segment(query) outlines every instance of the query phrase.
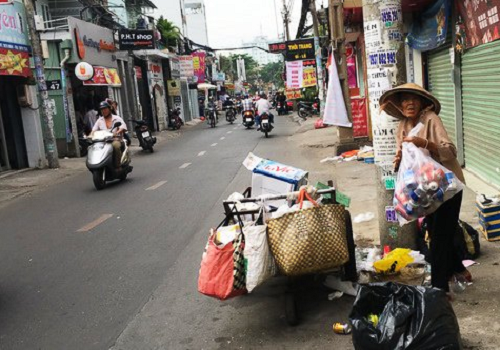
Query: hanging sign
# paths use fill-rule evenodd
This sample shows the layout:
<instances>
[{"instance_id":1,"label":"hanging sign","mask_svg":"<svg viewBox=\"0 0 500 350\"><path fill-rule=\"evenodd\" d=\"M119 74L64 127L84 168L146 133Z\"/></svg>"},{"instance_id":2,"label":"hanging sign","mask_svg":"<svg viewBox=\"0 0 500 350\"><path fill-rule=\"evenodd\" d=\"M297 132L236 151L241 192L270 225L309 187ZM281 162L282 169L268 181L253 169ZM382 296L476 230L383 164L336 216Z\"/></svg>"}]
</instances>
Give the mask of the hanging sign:
<instances>
[{"instance_id":1,"label":"hanging sign","mask_svg":"<svg viewBox=\"0 0 500 350\"><path fill-rule=\"evenodd\" d=\"M286 87L289 89L295 89L300 88L302 87L303 77L303 62L301 61L294 61L292 62L286 62L286 73L287 77L286 82Z\"/></svg>"},{"instance_id":2,"label":"hanging sign","mask_svg":"<svg viewBox=\"0 0 500 350\"><path fill-rule=\"evenodd\" d=\"M154 31L152 30L142 30L124 29L120 29L118 34L119 40L119 46L121 50L132 50L153 49L155 48Z\"/></svg>"},{"instance_id":3,"label":"hanging sign","mask_svg":"<svg viewBox=\"0 0 500 350\"><path fill-rule=\"evenodd\" d=\"M91 79L94 75L94 70L93 66L86 62L81 62L76 65L75 70L75 74L78 79L82 81L86 81Z\"/></svg>"},{"instance_id":4,"label":"hanging sign","mask_svg":"<svg viewBox=\"0 0 500 350\"><path fill-rule=\"evenodd\" d=\"M269 53L278 54L282 53L286 51L286 43L282 42L284 43L276 43L268 44L268 49Z\"/></svg>"},{"instance_id":5,"label":"hanging sign","mask_svg":"<svg viewBox=\"0 0 500 350\"><path fill-rule=\"evenodd\" d=\"M142 71L141 67L137 66L133 67L135 68L135 72L136 76L137 79L141 79L143 78Z\"/></svg>"},{"instance_id":6,"label":"hanging sign","mask_svg":"<svg viewBox=\"0 0 500 350\"><path fill-rule=\"evenodd\" d=\"M84 81L83 84L86 85L102 86L121 87L121 81L119 77L117 69L113 68L99 67L94 67L94 76L89 80Z\"/></svg>"},{"instance_id":7,"label":"hanging sign","mask_svg":"<svg viewBox=\"0 0 500 350\"><path fill-rule=\"evenodd\" d=\"M431 50L444 44L446 40L448 24L451 13L451 0L439 0L430 7L419 15L419 19L413 22L411 30L407 37L409 46L414 49L422 51L426 51Z\"/></svg>"},{"instance_id":8,"label":"hanging sign","mask_svg":"<svg viewBox=\"0 0 500 350\"><path fill-rule=\"evenodd\" d=\"M285 91L285 93L287 100L292 100L302 98L302 96L301 89L288 89L288 87Z\"/></svg>"},{"instance_id":9,"label":"hanging sign","mask_svg":"<svg viewBox=\"0 0 500 350\"><path fill-rule=\"evenodd\" d=\"M465 28L466 47L469 48L490 42L500 39L500 0L466 0L464 1L456 1L460 16L462 20L461 26Z\"/></svg>"},{"instance_id":10,"label":"hanging sign","mask_svg":"<svg viewBox=\"0 0 500 350\"><path fill-rule=\"evenodd\" d=\"M315 59L314 39L312 38L310 39L304 39L292 41L287 41L286 44L285 61L293 61Z\"/></svg>"},{"instance_id":11,"label":"hanging sign","mask_svg":"<svg viewBox=\"0 0 500 350\"><path fill-rule=\"evenodd\" d=\"M353 137L357 138L362 137L368 137L368 126L366 108L366 98L351 98L352 115L353 125Z\"/></svg>"},{"instance_id":12,"label":"hanging sign","mask_svg":"<svg viewBox=\"0 0 500 350\"><path fill-rule=\"evenodd\" d=\"M316 86L317 84L316 68L316 64L315 60L311 60L309 61L303 61L303 73L302 86L300 87L305 87Z\"/></svg>"},{"instance_id":13,"label":"hanging sign","mask_svg":"<svg viewBox=\"0 0 500 350\"><path fill-rule=\"evenodd\" d=\"M194 75L193 57L189 55L184 55L186 56L178 56L179 62L180 77L193 77Z\"/></svg>"},{"instance_id":14,"label":"hanging sign","mask_svg":"<svg viewBox=\"0 0 500 350\"><path fill-rule=\"evenodd\" d=\"M167 82L167 86L168 96L181 96L181 85L180 80L168 80Z\"/></svg>"},{"instance_id":15,"label":"hanging sign","mask_svg":"<svg viewBox=\"0 0 500 350\"><path fill-rule=\"evenodd\" d=\"M204 52L196 52L192 54L193 58L193 62L194 74L196 78L197 76L197 81L195 82L201 83L205 82L205 78L206 61L205 63L206 57L206 53Z\"/></svg>"}]
</instances>

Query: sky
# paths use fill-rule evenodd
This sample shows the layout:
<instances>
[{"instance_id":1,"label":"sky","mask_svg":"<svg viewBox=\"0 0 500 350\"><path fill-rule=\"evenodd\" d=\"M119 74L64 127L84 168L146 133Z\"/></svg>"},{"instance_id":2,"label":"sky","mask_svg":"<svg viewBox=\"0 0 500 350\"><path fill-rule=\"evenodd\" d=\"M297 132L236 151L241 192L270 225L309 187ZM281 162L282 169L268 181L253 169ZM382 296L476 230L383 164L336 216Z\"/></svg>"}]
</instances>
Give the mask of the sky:
<instances>
[{"instance_id":1,"label":"sky","mask_svg":"<svg viewBox=\"0 0 500 350\"><path fill-rule=\"evenodd\" d=\"M252 41L252 39L262 34L270 39L277 39L279 30L279 35L283 35L283 23L281 14L281 10L283 6L283 0L204 0L206 11L209 45L214 48L219 48L239 46L244 42ZM301 0L286 0L286 4L293 3L290 27L291 37L293 38L296 32L300 15ZM179 1L171 0L155 0L161 14L170 19L169 13L176 11L175 4ZM276 19L278 19L278 29L277 23Z\"/></svg>"}]
</instances>

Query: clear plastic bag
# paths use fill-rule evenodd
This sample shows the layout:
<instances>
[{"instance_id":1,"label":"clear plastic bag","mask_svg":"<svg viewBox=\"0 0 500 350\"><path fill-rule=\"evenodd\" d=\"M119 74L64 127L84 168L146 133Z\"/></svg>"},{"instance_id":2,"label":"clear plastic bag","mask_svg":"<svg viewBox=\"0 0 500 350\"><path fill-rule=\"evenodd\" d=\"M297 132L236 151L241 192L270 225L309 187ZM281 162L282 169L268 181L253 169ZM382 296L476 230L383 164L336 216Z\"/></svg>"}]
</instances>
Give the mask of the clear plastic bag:
<instances>
[{"instance_id":1,"label":"clear plastic bag","mask_svg":"<svg viewBox=\"0 0 500 350\"><path fill-rule=\"evenodd\" d=\"M463 190L464 186L462 182L455 177L454 173L449 170L434 160L426 149L419 148L412 143L405 142L402 146L402 159L398 173L393 203L398 216L398 220L401 226L408 222L412 221L430 214L439 208L440 205L454 196L454 195ZM416 136L423 125L419 123L407 136Z\"/></svg>"}]
</instances>

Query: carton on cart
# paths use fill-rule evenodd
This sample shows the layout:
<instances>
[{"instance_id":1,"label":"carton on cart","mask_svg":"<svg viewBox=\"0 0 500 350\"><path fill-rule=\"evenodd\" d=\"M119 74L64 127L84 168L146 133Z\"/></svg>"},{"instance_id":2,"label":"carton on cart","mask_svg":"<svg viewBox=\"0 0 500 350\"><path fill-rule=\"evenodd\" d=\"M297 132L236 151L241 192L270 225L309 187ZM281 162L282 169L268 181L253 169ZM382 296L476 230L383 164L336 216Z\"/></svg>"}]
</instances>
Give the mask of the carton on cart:
<instances>
[{"instance_id":1,"label":"carton on cart","mask_svg":"<svg viewBox=\"0 0 500 350\"><path fill-rule=\"evenodd\" d=\"M302 185L306 185L307 183L308 172L298 168L273 161L260 158L250 153L244 163L244 164L248 169L253 171L252 178L252 196L257 197L264 194L281 194L298 190ZM287 202L285 200L267 202L269 204L277 207Z\"/></svg>"}]
</instances>

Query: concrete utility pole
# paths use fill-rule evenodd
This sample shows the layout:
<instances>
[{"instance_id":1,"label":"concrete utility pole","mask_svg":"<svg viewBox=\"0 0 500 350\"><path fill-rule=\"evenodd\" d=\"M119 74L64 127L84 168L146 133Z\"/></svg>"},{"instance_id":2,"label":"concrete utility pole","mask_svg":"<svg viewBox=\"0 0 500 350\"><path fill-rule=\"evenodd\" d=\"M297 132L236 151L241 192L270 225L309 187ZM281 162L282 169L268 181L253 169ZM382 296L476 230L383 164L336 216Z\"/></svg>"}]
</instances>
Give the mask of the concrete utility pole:
<instances>
[{"instance_id":1,"label":"concrete utility pole","mask_svg":"<svg viewBox=\"0 0 500 350\"><path fill-rule=\"evenodd\" d=\"M32 45L34 64L35 62L35 72L42 103L41 113L44 124L43 127L43 135L45 150L49 168L58 168L59 166L58 153L54 135L53 125L54 127L52 110L48 104L48 94L44 71L42 49L39 35L35 27L35 14L33 0L24 0L27 18L28 28Z\"/></svg>"},{"instance_id":2,"label":"concrete utility pole","mask_svg":"<svg viewBox=\"0 0 500 350\"><path fill-rule=\"evenodd\" d=\"M316 59L317 73L318 94L320 101L320 116L323 116L324 112L325 98L324 84L322 62L322 56L320 44L319 23L316 10L315 0L309 0L309 7L313 20L314 38Z\"/></svg>"},{"instance_id":3,"label":"concrete utility pole","mask_svg":"<svg viewBox=\"0 0 500 350\"><path fill-rule=\"evenodd\" d=\"M283 0L283 8L282 13L284 22L284 26L285 36L286 41L288 41L290 40L289 23L289 15L288 10L286 6L286 0Z\"/></svg>"},{"instance_id":4,"label":"concrete utility pole","mask_svg":"<svg viewBox=\"0 0 500 350\"><path fill-rule=\"evenodd\" d=\"M334 60L337 66L345 104L348 114L349 121L352 122L352 114L349 89L348 83L345 40L343 4L343 0L329 0L329 16L331 36L331 40L334 51ZM341 144L353 143L353 128L338 127L339 140Z\"/></svg>"},{"instance_id":5,"label":"concrete utility pole","mask_svg":"<svg viewBox=\"0 0 500 350\"><path fill-rule=\"evenodd\" d=\"M401 4L401 0L393 0L389 3L372 0L363 0L363 14L366 51L368 94L373 133L373 143L375 151L375 160L377 164L377 192L380 242L382 246L388 245L392 248L415 248L416 225L410 224L400 227L398 223L394 222L395 214L393 203L395 175L392 171L392 164L396 151L395 132L399 121L380 112L379 99L384 92L395 86L400 85L406 82L406 65Z\"/></svg>"}]
</instances>

